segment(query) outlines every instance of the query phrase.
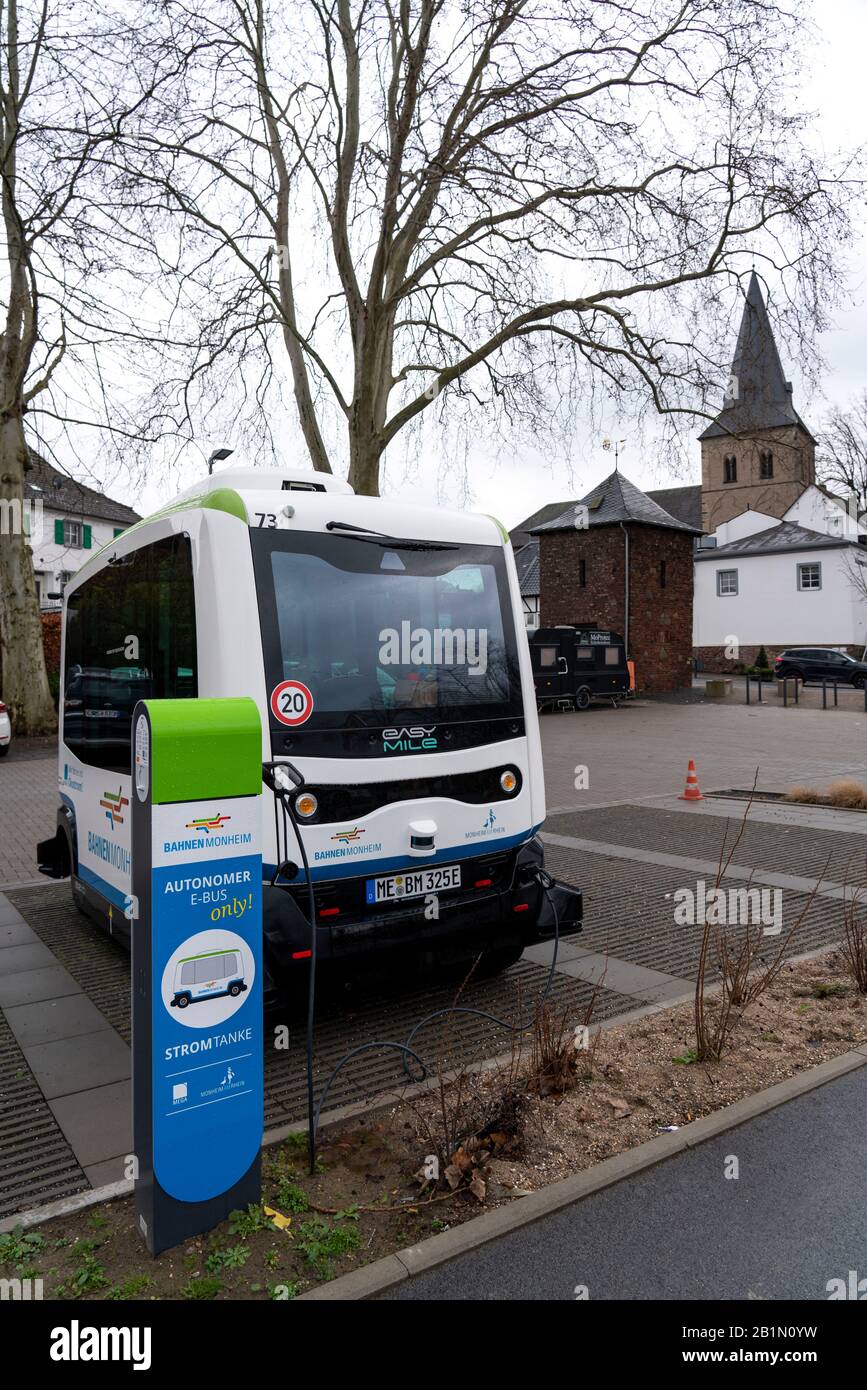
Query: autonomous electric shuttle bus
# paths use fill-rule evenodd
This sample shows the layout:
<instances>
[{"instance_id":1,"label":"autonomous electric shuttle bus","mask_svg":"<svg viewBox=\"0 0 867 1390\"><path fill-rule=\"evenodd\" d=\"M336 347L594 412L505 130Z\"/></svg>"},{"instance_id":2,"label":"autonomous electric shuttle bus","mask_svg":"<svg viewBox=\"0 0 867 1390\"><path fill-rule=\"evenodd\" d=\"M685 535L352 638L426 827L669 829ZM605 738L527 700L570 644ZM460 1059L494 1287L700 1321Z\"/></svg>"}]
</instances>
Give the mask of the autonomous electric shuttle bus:
<instances>
[{"instance_id":1,"label":"autonomous electric shuttle bus","mask_svg":"<svg viewBox=\"0 0 867 1390\"><path fill-rule=\"evenodd\" d=\"M292 802L314 886L318 960L348 963L401 957L410 967L482 957L480 968L494 971L517 959L525 945L553 935L556 905L561 930L581 920L581 893L554 886L544 873L538 830L546 814L533 676L508 534L491 517L356 496L345 482L323 474L229 469L196 486L98 551L67 586L64 605L57 835L39 845L42 872L70 876L76 905L128 942L130 925L123 912L130 889L130 717L139 698L251 696L262 714L264 765L284 762L304 776ZM271 985L277 989L311 954L307 875L266 780L263 796L265 958Z\"/></svg>"}]
</instances>

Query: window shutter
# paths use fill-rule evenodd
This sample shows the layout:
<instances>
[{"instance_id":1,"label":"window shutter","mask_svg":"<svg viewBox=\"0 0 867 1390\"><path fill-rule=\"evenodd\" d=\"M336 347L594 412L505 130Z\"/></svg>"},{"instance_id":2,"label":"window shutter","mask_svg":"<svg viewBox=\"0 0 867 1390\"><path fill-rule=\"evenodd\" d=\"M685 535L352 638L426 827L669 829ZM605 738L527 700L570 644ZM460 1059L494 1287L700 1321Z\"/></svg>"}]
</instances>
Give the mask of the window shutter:
<instances>
[{"instance_id":1,"label":"window shutter","mask_svg":"<svg viewBox=\"0 0 867 1390\"><path fill-rule=\"evenodd\" d=\"M90 549L92 544L92 527L88 524L83 524L83 548Z\"/></svg>"},{"instance_id":2,"label":"window shutter","mask_svg":"<svg viewBox=\"0 0 867 1390\"><path fill-rule=\"evenodd\" d=\"M64 523L62 519L55 519L54 526L54 532L55 544L64 545Z\"/></svg>"}]
</instances>

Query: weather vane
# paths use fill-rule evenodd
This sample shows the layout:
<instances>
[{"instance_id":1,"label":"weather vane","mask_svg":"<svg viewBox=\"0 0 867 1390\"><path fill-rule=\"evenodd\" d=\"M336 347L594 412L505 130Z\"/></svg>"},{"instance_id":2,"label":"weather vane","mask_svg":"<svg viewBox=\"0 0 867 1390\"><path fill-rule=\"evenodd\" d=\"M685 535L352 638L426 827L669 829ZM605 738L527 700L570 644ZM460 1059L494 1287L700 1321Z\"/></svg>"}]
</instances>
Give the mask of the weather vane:
<instances>
[{"instance_id":1,"label":"weather vane","mask_svg":"<svg viewBox=\"0 0 867 1390\"><path fill-rule=\"evenodd\" d=\"M627 440L623 439L613 440L609 438L603 438L602 445L603 450L608 451L614 450L615 454L615 469L617 472L619 465L619 454L621 447L625 447Z\"/></svg>"}]
</instances>

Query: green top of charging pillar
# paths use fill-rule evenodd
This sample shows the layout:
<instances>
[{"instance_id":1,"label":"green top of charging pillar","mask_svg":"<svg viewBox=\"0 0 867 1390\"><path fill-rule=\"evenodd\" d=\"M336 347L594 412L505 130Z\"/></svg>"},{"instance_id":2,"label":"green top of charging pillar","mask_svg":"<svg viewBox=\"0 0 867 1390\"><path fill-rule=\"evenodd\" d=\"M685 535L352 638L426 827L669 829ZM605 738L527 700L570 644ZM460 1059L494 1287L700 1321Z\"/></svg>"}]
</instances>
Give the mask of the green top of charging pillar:
<instances>
[{"instance_id":1,"label":"green top of charging pillar","mask_svg":"<svg viewBox=\"0 0 867 1390\"><path fill-rule=\"evenodd\" d=\"M152 802L161 803L260 794L262 786L261 724L257 706L250 697L213 699L146 700L152 734L150 750Z\"/></svg>"}]
</instances>

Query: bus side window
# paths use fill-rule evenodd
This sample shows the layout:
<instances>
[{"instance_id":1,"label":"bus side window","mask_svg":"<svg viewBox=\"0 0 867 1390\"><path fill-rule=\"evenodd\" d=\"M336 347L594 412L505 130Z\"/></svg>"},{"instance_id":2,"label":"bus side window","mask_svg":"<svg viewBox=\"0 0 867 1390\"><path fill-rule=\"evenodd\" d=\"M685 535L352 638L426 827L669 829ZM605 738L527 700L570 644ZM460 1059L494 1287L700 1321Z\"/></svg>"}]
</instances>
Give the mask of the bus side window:
<instances>
[{"instance_id":1,"label":"bus side window","mask_svg":"<svg viewBox=\"0 0 867 1390\"><path fill-rule=\"evenodd\" d=\"M131 553L116 564L107 565L70 596L67 609L63 709L63 741L82 763L127 775L130 771L130 734L133 709L140 698L190 698L197 694L195 612L190 540L184 536L172 536Z\"/></svg>"}]
</instances>

